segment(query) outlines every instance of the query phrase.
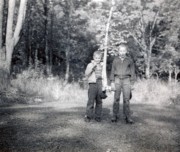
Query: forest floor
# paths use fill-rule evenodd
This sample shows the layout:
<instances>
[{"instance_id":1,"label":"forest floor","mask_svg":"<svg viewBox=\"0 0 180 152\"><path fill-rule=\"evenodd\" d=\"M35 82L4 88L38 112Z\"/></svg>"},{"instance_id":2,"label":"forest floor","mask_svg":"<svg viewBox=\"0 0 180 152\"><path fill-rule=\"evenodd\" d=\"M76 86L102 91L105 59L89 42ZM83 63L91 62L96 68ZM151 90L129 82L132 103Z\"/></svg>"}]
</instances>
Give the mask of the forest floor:
<instances>
[{"instance_id":1,"label":"forest floor","mask_svg":"<svg viewBox=\"0 0 180 152\"><path fill-rule=\"evenodd\" d=\"M108 99L103 102L103 117L100 123L93 121L89 123L84 122L84 117L86 102L81 101L78 103L57 101L55 102L49 102L22 104L16 104L0 105L0 152L180 152L180 105L173 105L161 106L136 103L131 103L131 109L133 112L133 118L136 124L128 125L124 122L122 115L118 123L113 124L110 120L112 113L112 101ZM122 104L119 112L122 114Z\"/></svg>"}]
</instances>

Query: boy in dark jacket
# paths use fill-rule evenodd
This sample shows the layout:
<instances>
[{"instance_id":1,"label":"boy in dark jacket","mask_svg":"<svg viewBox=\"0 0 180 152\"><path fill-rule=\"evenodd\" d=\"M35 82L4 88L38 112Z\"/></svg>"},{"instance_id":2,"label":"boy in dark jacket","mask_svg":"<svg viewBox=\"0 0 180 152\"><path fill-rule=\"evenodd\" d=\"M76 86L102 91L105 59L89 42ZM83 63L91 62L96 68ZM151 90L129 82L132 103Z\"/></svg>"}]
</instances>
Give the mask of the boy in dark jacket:
<instances>
[{"instance_id":1,"label":"boy in dark jacket","mask_svg":"<svg viewBox=\"0 0 180 152\"><path fill-rule=\"evenodd\" d=\"M111 82L111 88L115 90L113 108L113 116L111 120L113 122L117 122L118 118L119 108L120 97L121 91L123 94L123 112L126 123L131 124L133 123L133 120L131 119L130 112L130 104L129 102L131 94L131 87L134 83L135 79L135 67L133 62L130 58L126 56L127 52L127 48L126 44L119 44L118 50L118 54L119 56L115 58L112 64L111 74L110 78Z\"/></svg>"},{"instance_id":2,"label":"boy in dark jacket","mask_svg":"<svg viewBox=\"0 0 180 152\"><path fill-rule=\"evenodd\" d=\"M101 52L100 51L96 51L95 53L94 51L93 58L94 60L90 61L92 62L88 64L86 69L85 72L85 76L88 81L89 85L88 94L88 100L87 104L86 111L85 121L88 122L93 118L94 104L95 102L95 119L98 123L99 122L101 121L102 103L102 71L103 63L101 62L102 56Z\"/></svg>"}]
</instances>

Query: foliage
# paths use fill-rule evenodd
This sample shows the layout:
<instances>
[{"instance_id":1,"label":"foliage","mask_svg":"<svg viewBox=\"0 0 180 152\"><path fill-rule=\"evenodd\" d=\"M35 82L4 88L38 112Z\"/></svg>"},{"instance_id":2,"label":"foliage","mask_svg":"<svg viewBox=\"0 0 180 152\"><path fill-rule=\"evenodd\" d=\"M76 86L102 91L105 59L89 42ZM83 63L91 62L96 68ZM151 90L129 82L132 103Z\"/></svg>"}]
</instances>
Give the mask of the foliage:
<instances>
[{"instance_id":1,"label":"foliage","mask_svg":"<svg viewBox=\"0 0 180 152\"><path fill-rule=\"evenodd\" d=\"M98 49L103 50L105 46L105 33L110 7L111 9L111 1L105 0L101 0L97 1L93 0L88 0L84 1L80 0L69 1L49 0L43 1L33 0L29 0L28 2L25 21L20 36L20 40L14 50L12 64L12 69L18 65L20 72L30 66L35 69L39 66L51 66L52 74L57 75L64 79L66 68L66 62L68 59L70 66L70 81L73 79L77 80L82 77L86 66L91 59L94 51ZM116 44L124 41L128 43L130 55L136 63L137 71L138 75L145 75L147 66L149 69L150 75L155 73L160 74L168 71L168 68L170 64L178 68L180 64L179 57L179 30L179 8L180 4L178 0L153 0L149 1L139 0L115 0L113 15L110 23L108 47L108 70L110 69L112 59L116 53L117 49ZM52 56L52 64L46 62L46 46L49 52L48 57ZM18 3L17 2L15 12L15 19L17 18L18 10ZM172 53L169 48L175 48ZM3 33L5 33L5 26L3 26ZM7 9L4 9L4 13L7 14ZM44 45L47 40L48 46ZM45 8L47 8L47 12L45 14ZM47 27L47 34L45 32L46 27ZM4 21L7 15L4 15ZM46 20L48 25L46 26L45 25ZM72 15L69 14L72 10Z\"/></svg>"}]
</instances>

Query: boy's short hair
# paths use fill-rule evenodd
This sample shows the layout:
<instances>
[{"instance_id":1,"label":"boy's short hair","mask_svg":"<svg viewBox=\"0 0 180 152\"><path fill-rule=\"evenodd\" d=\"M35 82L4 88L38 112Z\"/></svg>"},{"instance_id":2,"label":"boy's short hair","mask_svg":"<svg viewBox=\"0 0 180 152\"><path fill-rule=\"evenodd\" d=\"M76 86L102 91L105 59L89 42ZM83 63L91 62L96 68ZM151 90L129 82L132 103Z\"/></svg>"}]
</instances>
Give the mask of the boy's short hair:
<instances>
[{"instance_id":1,"label":"boy's short hair","mask_svg":"<svg viewBox=\"0 0 180 152\"><path fill-rule=\"evenodd\" d=\"M102 55L101 51L95 51L93 54L93 56L102 56Z\"/></svg>"}]
</instances>

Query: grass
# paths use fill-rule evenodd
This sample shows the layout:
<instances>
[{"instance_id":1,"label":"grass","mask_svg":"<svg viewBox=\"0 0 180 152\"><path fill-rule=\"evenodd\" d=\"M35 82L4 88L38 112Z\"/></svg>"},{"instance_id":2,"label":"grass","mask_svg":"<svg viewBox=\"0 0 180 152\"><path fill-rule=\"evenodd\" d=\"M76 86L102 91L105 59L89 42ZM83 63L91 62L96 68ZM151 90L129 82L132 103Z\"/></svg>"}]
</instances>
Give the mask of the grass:
<instances>
[{"instance_id":1,"label":"grass","mask_svg":"<svg viewBox=\"0 0 180 152\"><path fill-rule=\"evenodd\" d=\"M180 89L180 86L177 82L176 84L174 83L169 84L169 83L161 81L161 80L150 79L148 80L138 80L135 84L133 92L133 98L135 101L133 102L141 103L145 103L159 105L165 105L178 102Z\"/></svg>"},{"instance_id":2,"label":"grass","mask_svg":"<svg viewBox=\"0 0 180 152\"><path fill-rule=\"evenodd\" d=\"M48 102L41 104L16 104L9 106L3 106L0 111L0 117L1 121L0 126L0 142L1 140L0 151L8 151L29 152L34 151L53 152L57 152L61 151L66 152L136 152L179 152L179 140L180 142L179 125L180 120L179 113L179 109L177 106L173 108L165 107L157 107L153 105L139 104L134 104L130 106L133 111L133 120L135 120L135 124L131 125L126 125L121 114L120 119L116 124L110 122L112 114L112 102L107 101L103 103L102 122L98 123L93 120L89 123L84 122L85 106L79 104L74 107L73 108L71 99L71 107L67 102L63 103L57 102L56 103ZM122 106L120 106L120 112L122 115Z\"/></svg>"},{"instance_id":3,"label":"grass","mask_svg":"<svg viewBox=\"0 0 180 152\"><path fill-rule=\"evenodd\" d=\"M11 88L9 88L10 92L17 95L22 94L27 97L41 98L46 99L42 101L56 101L74 103L80 103L86 101L87 101L87 90L85 90L81 89L79 84L77 83L68 84L64 84L64 80L52 76L46 77L40 72L38 72L30 69L18 75L16 79L11 80ZM180 89L180 85L177 83L178 84L173 83L169 84L160 80L151 79L147 80L141 80L139 79L135 84L134 86L132 102L135 103L151 104L160 105L165 105L178 102ZM110 96L107 100L113 100L113 93L111 93L107 95ZM2 90L4 88L2 84L1 86Z\"/></svg>"},{"instance_id":4,"label":"grass","mask_svg":"<svg viewBox=\"0 0 180 152\"><path fill-rule=\"evenodd\" d=\"M52 101L56 100L57 101L61 101L70 102L70 100L74 100L72 101L77 102L83 99L85 99L86 95L86 91L81 89L78 83L68 84L64 84L64 80L57 78L59 77L55 77L49 76L51 77L46 77L41 73L36 72L32 70L27 70L29 71L24 71L23 73L18 75L16 79L12 80L12 84L13 88L16 88L19 93L23 93L30 96L34 96L38 97L38 96L46 99L46 101Z\"/></svg>"},{"instance_id":5,"label":"grass","mask_svg":"<svg viewBox=\"0 0 180 152\"><path fill-rule=\"evenodd\" d=\"M133 93L132 103L131 108L133 112L134 125L126 125L121 114L120 120L117 124L113 124L109 121L112 115L112 109L113 93L108 93L108 98L103 103L102 122L100 123L93 121L89 123L84 122L83 118L85 113L85 106L87 99L87 91L80 88L78 83L68 84L64 84L63 80L56 77L46 77L42 74L29 69L16 77L18 78L11 81L11 88L9 88L9 92L16 94L23 94L26 96L42 96L45 100L42 101L56 101L54 102L46 102L42 104L16 104L9 106L2 106L0 113L1 124L0 137L0 151L17 151L21 152L28 151L62 151L66 152L73 151L89 152L94 151L99 152L103 151L116 152L171 152L169 151L178 152L179 150L179 105L172 108L162 106L160 108L155 105L165 105L176 99L178 100L179 92L179 84L168 84L159 80L149 79L151 80L139 80L135 83ZM122 115L122 106L120 106L120 111Z\"/></svg>"}]
</instances>

